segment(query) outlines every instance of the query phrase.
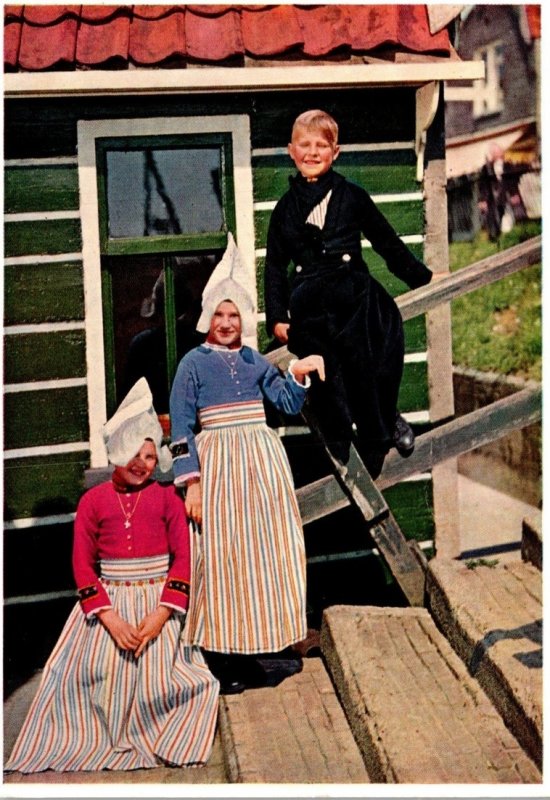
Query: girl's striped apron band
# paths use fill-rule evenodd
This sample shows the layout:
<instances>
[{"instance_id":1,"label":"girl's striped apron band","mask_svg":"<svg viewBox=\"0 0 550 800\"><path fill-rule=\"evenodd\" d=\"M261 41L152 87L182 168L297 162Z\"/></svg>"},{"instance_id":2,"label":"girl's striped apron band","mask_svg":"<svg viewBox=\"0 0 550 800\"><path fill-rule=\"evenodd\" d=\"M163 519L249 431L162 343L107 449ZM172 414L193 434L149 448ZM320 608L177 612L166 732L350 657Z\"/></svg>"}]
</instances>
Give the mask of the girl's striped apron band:
<instances>
[{"instance_id":1,"label":"girl's striped apron band","mask_svg":"<svg viewBox=\"0 0 550 800\"><path fill-rule=\"evenodd\" d=\"M157 556L129 559L103 560L100 563L101 577L102 581L117 582L134 582L142 580L164 580L167 574L169 565L169 554L163 554Z\"/></svg>"},{"instance_id":2,"label":"girl's striped apron band","mask_svg":"<svg viewBox=\"0 0 550 800\"><path fill-rule=\"evenodd\" d=\"M265 423L266 420L264 407L262 402L254 400L240 403L211 406L200 410L199 414L200 424L203 429L207 429L220 428L228 426L256 424Z\"/></svg>"}]
</instances>

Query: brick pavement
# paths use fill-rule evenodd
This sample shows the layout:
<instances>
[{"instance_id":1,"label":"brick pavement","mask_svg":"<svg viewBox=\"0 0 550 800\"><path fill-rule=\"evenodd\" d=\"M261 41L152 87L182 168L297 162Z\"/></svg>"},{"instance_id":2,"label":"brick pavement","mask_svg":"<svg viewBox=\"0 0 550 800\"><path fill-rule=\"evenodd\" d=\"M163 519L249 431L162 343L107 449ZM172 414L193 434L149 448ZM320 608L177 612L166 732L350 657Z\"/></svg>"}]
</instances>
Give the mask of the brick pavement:
<instances>
[{"instance_id":1,"label":"brick pavement","mask_svg":"<svg viewBox=\"0 0 550 800\"><path fill-rule=\"evenodd\" d=\"M359 751L321 658L305 658L303 671L286 679L277 686L248 690L242 694L222 697L220 703L220 724L229 780L236 783L284 783L307 784L334 783L367 783L369 778Z\"/></svg>"},{"instance_id":2,"label":"brick pavement","mask_svg":"<svg viewBox=\"0 0 550 800\"><path fill-rule=\"evenodd\" d=\"M462 784L467 783L540 783L540 772L509 731L484 692L438 629L426 609L335 606L325 612L321 637L322 650L373 782Z\"/></svg>"},{"instance_id":3,"label":"brick pavement","mask_svg":"<svg viewBox=\"0 0 550 800\"><path fill-rule=\"evenodd\" d=\"M485 690L513 733L541 769L542 763L542 579L541 572L533 565L519 561L499 563L491 567L480 564L471 569L463 562L434 559L430 562L427 578L427 591L432 615L456 651Z\"/></svg>"}]
</instances>

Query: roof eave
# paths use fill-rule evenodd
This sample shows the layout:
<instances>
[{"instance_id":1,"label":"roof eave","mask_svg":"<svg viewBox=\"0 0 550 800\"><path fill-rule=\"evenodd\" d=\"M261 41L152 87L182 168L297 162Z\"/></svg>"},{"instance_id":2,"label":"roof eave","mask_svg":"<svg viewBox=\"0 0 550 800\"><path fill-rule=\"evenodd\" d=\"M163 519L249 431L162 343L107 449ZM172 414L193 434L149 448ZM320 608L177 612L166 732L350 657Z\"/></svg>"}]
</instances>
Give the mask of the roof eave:
<instances>
[{"instance_id":1,"label":"roof eave","mask_svg":"<svg viewBox=\"0 0 550 800\"><path fill-rule=\"evenodd\" d=\"M476 80L484 77L484 66L482 61L452 61L446 62L336 65L229 68L212 67L164 70L160 69L144 69L117 71L95 70L60 72L9 73L4 75L4 97L58 97L76 95L118 95L198 93L228 93L242 91L302 90L306 88L348 88L352 87L417 86L433 81Z\"/></svg>"}]
</instances>

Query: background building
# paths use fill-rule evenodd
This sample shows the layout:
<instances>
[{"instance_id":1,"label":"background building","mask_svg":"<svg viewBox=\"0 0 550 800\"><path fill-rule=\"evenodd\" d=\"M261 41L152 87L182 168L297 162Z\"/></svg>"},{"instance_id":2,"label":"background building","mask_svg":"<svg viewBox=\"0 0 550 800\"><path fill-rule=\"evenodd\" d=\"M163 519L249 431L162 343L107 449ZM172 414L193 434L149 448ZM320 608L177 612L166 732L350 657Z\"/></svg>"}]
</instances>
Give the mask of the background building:
<instances>
[{"instance_id":1,"label":"background building","mask_svg":"<svg viewBox=\"0 0 550 800\"><path fill-rule=\"evenodd\" d=\"M485 78L472 81L461 81L447 87L445 92L446 108L447 171L449 200L449 227L452 240L471 238L482 225L487 227L486 212L478 206L487 196L489 181L495 194L501 187L507 208L504 224L511 225L515 220L541 217L540 179L540 5L509 5L466 6L457 21L455 43L460 59L484 61ZM502 158L500 185L496 187L491 163Z\"/></svg>"}]
</instances>

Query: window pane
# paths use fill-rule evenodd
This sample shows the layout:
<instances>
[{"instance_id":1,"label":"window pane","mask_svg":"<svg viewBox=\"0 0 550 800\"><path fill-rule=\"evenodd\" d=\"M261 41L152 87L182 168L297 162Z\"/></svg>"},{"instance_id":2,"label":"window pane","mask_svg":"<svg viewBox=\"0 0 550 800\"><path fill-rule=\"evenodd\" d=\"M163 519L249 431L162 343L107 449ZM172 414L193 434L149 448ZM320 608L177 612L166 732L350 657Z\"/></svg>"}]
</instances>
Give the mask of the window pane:
<instances>
[{"instance_id":1,"label":"window pane","mask_svg":"<svg viewBox=\"0 0 550 800\"><path fill-rule=\"evenodd\" d=\"M110 238L118 238L216 232L223 228L223 218L221 188L221 149L216 147L196 148L147 148L127 151L111 150L106 152L107 180L107 197Z\"/></svg>"},{"instance_id":2,"label":"window pane","mask_svg":"<svg viewBox=\"0 0 550 800\"><path fill-rule=\"evenodd\" d=\"M176 343L177 361L190 349L205 338L196 333L196 327L201 311L201 297L205 285L220 257L220 253L205 253L197 256L179 256L169 259L157 256L121 257L107 259L105 265L110 270L112 281L113 334L114 347L113 360L116 389L116 402L119 403L138 379L143 376L148 380L153 396L153 402L157 414L167 414L169 409L169 388L172 377L167 355L167 338ZM172 302L166 295L173 292L175 330L167 337L165 311L167 304ZM166 281L167 270L174 277Z\"/></svg>"}]
</instances>

